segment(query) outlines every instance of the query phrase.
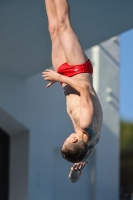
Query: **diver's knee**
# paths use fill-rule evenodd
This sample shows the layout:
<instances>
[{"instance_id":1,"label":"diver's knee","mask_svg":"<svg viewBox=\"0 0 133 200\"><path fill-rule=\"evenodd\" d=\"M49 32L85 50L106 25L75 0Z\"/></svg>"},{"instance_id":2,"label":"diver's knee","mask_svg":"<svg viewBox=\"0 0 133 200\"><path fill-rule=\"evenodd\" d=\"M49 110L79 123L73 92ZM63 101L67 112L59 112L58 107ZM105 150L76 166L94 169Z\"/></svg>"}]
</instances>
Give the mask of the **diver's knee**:
<instances>
[{"instance_id":1,"label":"diver's knee","mask_svg":"<svg viewBox=\"0 0 133 200\"><path fill-rule=\"evenodd\" d=\"M58 27L57 20L54 21L50 23L49 22L48 29L51 37L57 34L58 30Z\"/></svg>"},{"instance_id":2,"label":"diver's knee","mask_svg":"<svg viewBox=\"0 0 133 200\"><path fill-rule=\"evenodd\" d=\"M69 9L70 11L69 4L62 12L57 14L57 22L58 30L60 31L65 28L67 28L70 24L70 16L69 18L70 14L70 13Z\"/></svg>"}]
</instances>

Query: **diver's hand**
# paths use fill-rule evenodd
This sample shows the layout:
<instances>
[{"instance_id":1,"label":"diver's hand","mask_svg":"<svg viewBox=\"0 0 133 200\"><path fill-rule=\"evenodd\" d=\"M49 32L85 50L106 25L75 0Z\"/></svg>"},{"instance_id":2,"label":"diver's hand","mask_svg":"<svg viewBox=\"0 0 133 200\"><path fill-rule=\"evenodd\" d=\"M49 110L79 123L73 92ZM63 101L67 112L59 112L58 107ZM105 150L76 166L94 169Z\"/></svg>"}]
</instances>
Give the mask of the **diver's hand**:
<instances>
[{"instance_id":1,"label":"diver's hand","mask_svg":"<svg viewBox=\"0 0 133 200\"><path fill-rule=\"evenodd\" d=\"M54 84L56 81L51 81L47 84L46 88L47 88Z\"/></svg>"},{"instance_id":2,"label":"diver's hand","mask_svg":"<svg viewBox=\"0 0 133 200\"><path fill-rule=\"evenodd\" d=\"M69 175L69 178L72 183L73 183L77 182L80 178L82 173L82 170L87 163L88 162L78 162L80 163L75 163L71 168Z\"/></svg>"},{"instance_id":3,"label":"diver's hand","mask_svg":"<svg viewBox=\"0 0 133 200\"><path fill-rule=\"evenodd\" d=\"M51 82L45 87L48 88L49 87L57 81L58 81L59 77L59 74L56 72L52 70L46 69L45 72L42 72L42 78L43 76L44 80L49 81Z\"/></svg>"}]
</instances>

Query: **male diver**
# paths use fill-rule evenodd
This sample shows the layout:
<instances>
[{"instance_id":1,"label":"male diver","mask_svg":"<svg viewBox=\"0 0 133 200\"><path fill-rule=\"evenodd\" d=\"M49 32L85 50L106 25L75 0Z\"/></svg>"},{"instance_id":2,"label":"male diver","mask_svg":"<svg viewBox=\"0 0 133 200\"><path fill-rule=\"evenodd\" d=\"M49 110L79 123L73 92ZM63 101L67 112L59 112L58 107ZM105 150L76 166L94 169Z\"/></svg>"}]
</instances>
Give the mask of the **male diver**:
<instances>
[{"instance_id":1,"label":"male diver","mask_svg":"<svg viewBox=\"0 0 133 200\"><path fill-rule=\"evenodd\" d=\"M70 20L70 9L67 0L45 0L46 10L48 18L48 27L52 43L52 63L55 71L47 69L45 72L42 72L42 76L46 81L50 81L46 88L51 86L54 82L60 82L64 90L66 98L66 102L67 112L73 124L75 132L70 135L65 141L62 147L61 153L63 157L70 162L75 163L72 167L69 174L69 178L71 182L76 182L80 179L82 170L87 162L87 160L93 152L95 146L99 140L101 127L102 123L103 115L101 106L95 91L93 87L92 78L93 69L90 61L85 54L75 33L71 25Z\"/></svg>"}]
</instances>

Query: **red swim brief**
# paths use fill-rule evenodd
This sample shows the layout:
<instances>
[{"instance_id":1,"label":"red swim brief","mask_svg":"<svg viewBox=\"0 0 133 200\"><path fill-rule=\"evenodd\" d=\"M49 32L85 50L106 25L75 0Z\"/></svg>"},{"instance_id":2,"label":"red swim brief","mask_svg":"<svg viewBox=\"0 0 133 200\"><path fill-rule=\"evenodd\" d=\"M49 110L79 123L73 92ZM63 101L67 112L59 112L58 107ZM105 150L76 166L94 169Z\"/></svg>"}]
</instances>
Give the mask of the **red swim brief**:
<instances>
[{"instance_id":1,"label":"red swim brief","mask_svg":"<svg viewBox=\"0 0 133 200\"><path fill-rule=\"evenodd\" d=\"M63 64L59 67L57 71L58 73L63 75L66 76L71 77L78 74L83 73L88 73L92 75L93 71L92 65L89 59L88 58L87 62L83 63L85 64L75 65L69 65L67 62Z\"/></svg>"}]
</instances>

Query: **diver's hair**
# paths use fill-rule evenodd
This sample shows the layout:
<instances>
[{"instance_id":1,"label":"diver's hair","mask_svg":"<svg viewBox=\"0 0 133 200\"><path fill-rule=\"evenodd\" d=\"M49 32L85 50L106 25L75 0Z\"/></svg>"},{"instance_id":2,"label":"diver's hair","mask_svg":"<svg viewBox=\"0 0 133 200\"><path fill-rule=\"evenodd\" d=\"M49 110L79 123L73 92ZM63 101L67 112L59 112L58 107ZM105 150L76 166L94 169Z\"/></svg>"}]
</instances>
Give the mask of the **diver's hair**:
<instances>
[{"instance_id":1,"label":"diver's hair","mask_svg":"<svg viewBox=\"0 0 133 200\"><path fill-rule=\"evenodd\" d=\"M85 157L87 153L88 149L88 145L84 142L80 140L81 141L79 141L75 143L70 143L64 146L64 147L61 151L62 157L68 161L74 163L82 161Z\"/></svg>"}]
</instances>

